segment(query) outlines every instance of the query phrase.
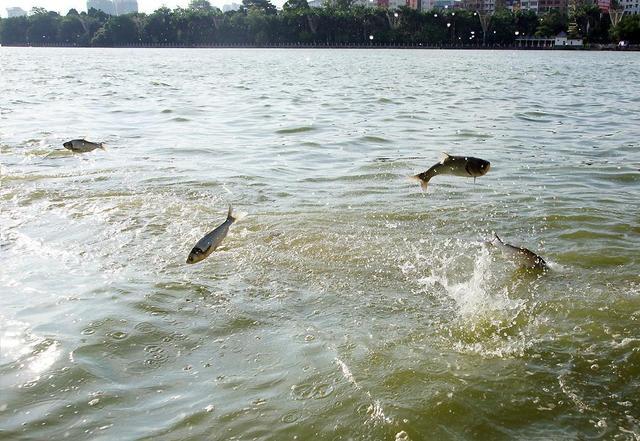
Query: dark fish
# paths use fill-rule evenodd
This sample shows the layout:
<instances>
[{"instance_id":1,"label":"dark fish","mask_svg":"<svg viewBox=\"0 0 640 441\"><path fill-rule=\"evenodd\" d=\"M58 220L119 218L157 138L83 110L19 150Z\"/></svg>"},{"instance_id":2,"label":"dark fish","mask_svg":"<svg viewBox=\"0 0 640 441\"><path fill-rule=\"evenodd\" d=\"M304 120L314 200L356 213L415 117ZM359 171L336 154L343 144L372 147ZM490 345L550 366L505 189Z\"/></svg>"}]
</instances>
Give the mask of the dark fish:
<instances>
[{"instance_id":1,"label":"dark fish","mask_svg":"<svg viewBox=\"0 0 640 441\"><path fill-rule=\"evenodd\" d=\"M541 257L527 248L515 246L502 241L498 235L494 233L496 239L504 251L518 259L521 265L526 268L544 270L549 268L545 260Z\"/></svg>"},{"instance_id":2,"label":"dark fish","mask_svg":"<svg viewBox=\"0 0 640 441\"><path fill-rule=\"evenodd\" d=\"M462 156L454 156L444 153L443 159L438 163L434 165L425 172L413 176L413 178L420 181L421 186L425 191L431 178L438 175L450 175L466 177L473 177L475 183L475 178L486 174L490 168L490 162L479 158Z\"/></svg>"},{"instance_id":3,"label":"dark fish","mask_svg":"<svg viewBox=\"0 0 640 441\"><path fill-rule=\"evenodd\" d=\"M69 141L62 143L64 147L74 152L79 153L84 153L92 151L96 149L105 149L103 143L96 143L92 142L82 139L77 139Z\"/></svg>"},{"instance_id":4,"label":"dark fish","mask_svg":"<svg viewBox=\"0 0 640 441\"><path fill-rule=\"evenodd\" d=\"M197 242L191 251L187 259L186 263L191 264L199 262L203 260L207 257L220 245L227 235L230 227L237 219L232 214L232 208L230 205L229 207L227 219L220 225Z\"/></svg>"}]
</instances>

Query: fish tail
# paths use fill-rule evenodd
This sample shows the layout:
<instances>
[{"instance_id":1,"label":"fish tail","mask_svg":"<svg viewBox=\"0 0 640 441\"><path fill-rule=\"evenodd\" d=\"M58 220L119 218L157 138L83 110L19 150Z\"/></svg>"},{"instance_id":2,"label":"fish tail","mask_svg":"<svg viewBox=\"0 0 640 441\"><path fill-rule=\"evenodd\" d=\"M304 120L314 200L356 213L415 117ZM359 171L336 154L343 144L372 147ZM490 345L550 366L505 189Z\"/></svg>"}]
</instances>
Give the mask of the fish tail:
<instances>
[{"instance_id":1,"label":"fish tail","mask_svg":"<svg viewBox=\"0 0 640 441\"><path fill-rule=\"evenodd\" d=\"M99 148L103 150L106 150L106 148L105 144L101 142L100 144L99 142Z\"/></svg>"},{"instance_id":2,"label":"fish tail","mask_svg":"<svg viewBox=\"0 0 640 441\"><path fill-rule=\"evenodd\" d=\"M229 205L227 220L232 222L236 221L236 217L233 216L233 209L232 205Z\"/></svg>"},{"instance_id":3,"label":"fish tail","mask_svg":"<svg viewBox=\"0 0 640 441\"><path fill-rule=\"evenodd\" d=\"M497 233L494 232L494 234L493 232L494 236L498 241L499 242L502 244L503 242L499 236L498 237Z\"/></svg>"},{"instance_id":4,"label":"fish tail","mask_svg":"<svg viewBox=\"0 0 640 441\"><path fill-rule=\"evenodd\" d=\"M421 173L410 177L410 179L421 182L420 183L420 187L421 185L422 190L426 192L428 187L428 183L431 177L425 172L426 173Z\"/></svg>"}]
</instances>

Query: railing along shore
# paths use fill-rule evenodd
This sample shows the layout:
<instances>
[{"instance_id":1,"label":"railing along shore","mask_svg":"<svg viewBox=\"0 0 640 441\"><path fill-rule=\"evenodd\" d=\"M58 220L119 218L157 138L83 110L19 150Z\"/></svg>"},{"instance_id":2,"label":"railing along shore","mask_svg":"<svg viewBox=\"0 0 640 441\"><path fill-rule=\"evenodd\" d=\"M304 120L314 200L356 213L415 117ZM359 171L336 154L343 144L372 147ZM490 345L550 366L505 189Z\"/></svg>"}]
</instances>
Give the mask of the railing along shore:
<instances>
[{"instance_id":1,"label":"railing along shore","mask_svg":"<svg viewBox=\"0 0 640 441\"><path fill-rule=\"evenodd\" d=\"M218 48L222 49L239 48L256 49L260 48L269 49L311 49L315 48L320 49L429 49L492 50L586 50L613 51L640 51L640 45L628 45L621 47L615 44L587 44L583 46L528 46L520 44L504 45L494 44L480 45L459 45L437 44L407 43L398 44L388 43L366 43L362 44L352 43L282 43L260 44L232 43L197 44L147 43L101 46L83 46L60 43L37 43L4 45L4 47L41 47L62 48L85 47L90 48L94 47L107 48L176 48L193 49Z\"/></svg>"}]
</instances>

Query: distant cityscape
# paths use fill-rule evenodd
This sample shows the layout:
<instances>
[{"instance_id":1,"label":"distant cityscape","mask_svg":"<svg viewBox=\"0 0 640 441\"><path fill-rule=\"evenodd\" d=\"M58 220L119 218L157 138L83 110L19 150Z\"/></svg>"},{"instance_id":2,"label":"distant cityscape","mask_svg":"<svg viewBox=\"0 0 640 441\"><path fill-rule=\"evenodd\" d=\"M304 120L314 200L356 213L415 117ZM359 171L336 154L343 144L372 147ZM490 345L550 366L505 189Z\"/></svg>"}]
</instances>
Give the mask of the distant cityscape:
<instances>
[{"instance_id":1,"label":"distant cityscape","mask_svg":"<svg viewBox=\"0 0 640 441\"><path fill-rule=\"evenodd\" d=\"M19 7L10 7L8 8L7 9L7 13L9 18L16 17L26 16L28 12Z\"/></svg>"},{"instance_id":2,"label":"distant cityscape","mask_svg":"<svg viewBox=\"0 0 640 441\"><path fill-rule=\"evenodd\" d=\"M87 11L92 8L114 16L138 12L138 4L137 0L87 0L86 5ZM14 17L26 16L29 12L19 7L9 7L7 10L7 14L9 18Z\"/></svg>"},{"instance_id":3,"label":"distant cityscape","mask_svg":"<svg viewBox=\"0 0 640 441\"><path fill-rule=\"evenodd\" d=\"M93 8L104 12L110 15L121 15L138 12L138 4L137 0L87 0L87 10Z\"/></svg>"},{"instance_id":4,"label":"distant cityscape","mask_svg":"<svg viewBox=\"0 0 640 441\"><path fill-rule=\"evenodd\" d=\"M418 11L428 11L434 9L447 9L454 10L459 9L475 11L486 13L493 13L496 9L504 8L514 12L531 10L537 14L541 14L554 10L566 11L573 0L354 0L351 4L372 7L378 7L394 10L405 6ZM115 16L138 12L138 0L87 0L87 10L92 8ZM640 14L640 0L618 0L617 9L622 10L626 16ZM26 16L28 12L19 7L8 7L7 11L8 17ZM607 13L611 9L613 0L593 0L602 11ZM222 12L236 11L240 9L242 5L236 2L229 4L225 4L222 8ZM331 0L308 0L309 7L322 8Z\"/></svg>"}]
</instances>

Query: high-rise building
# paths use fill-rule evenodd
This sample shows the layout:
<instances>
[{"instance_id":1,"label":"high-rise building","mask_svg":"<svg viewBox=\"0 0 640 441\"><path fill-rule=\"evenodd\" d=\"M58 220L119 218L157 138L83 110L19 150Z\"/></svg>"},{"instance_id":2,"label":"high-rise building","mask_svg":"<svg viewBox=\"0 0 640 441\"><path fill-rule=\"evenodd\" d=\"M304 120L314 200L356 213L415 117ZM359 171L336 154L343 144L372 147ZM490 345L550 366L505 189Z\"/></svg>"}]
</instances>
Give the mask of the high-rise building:
<instances>
[{"instance_id":1,"label":"high-rise building","mask_svg":"<svg viewBox=\"0 0 640 441\"><path fill-rule=\"evenodd\" d=\"M242 6L243 5L234 2L234 3L229 4L225 4L222 8L223 13L224 12L235 11L239 10ZM321 0L317 0L315 1L320 3L318 6L310 4L313 3L310 1L308 2L310 7L320 7L322 6L322 2Z\"/></svg>"},{"instance_id":2,"label":"high-rise building","mask_svg":"<svg viewBox=\"0 0 640 441\"><path fill-rule=\"evenodd\" d=\"M120 15L132 13L138 13L138 4L137 0L114 0L115 11L116 15Z\"/></svg>"},{"instance_id":3,"label":"high-rise building","mask_svg":"<svg viewBox=\"0 0 640 441\"><path fill-rule=\"evenodd\" d=\"M541 13L546 13L552 10L558 10L562 12L567 12L568 4L568 0L538 0L538 13L543 14Z\"/></svg>"},{"instance_id":4,"label":"high-rise building","mask_svg":"<svg viewBox=\"0 0 640 441\"><path fill-rule=\"evenodd\" d=\"M454 9L455 7L453 0L432 0L431 2L431 6L427 8L425 8L425 10L434 9ZM457 5L460 6L462 5Z\"/></svg>"},{"instance_id":5,"label":"high-rise building","mask_svg":"<svg viewBox=\"0 0 640 441\"><path fill-rule=\"evenodd\" d=\"M482 13L487 13L489 14L495 12L496 4L495 0L463 0L463 8L468 10L477 12Z\"/></svg>"},{"instance_id":6,"label":"high-rise building","mask_svg":"<svg viewBox=\"0 0 640 441\"><path fill-rule=\"evenodd\" d=\"M7 11L8 17L15 17L26 16L28 12L19 7L10 7L6 9Z\"/></svg>"},{"instance_id":7,"label":"high-rise building","mask_svg":"<svg viewBox=\"0 0 640 441\"><path fill-rule=\"evenodd\" d=\"M417 0L375 0L373 4L370 2L365 3L368 6L372 6L374 5L381 8L390 9L394 10L403 7L407 6L416 9L418 2ZM424 4L425 1L431 1L429 0L420 0ZM363 4L362 2L357 4Z\"/></svg>"},{"instance_id":8,"label":"high-rise building","mask_svg":"<svg viewBox=\"0 0 640 441\"><path fill-rule=\"evenodd\" d=\"M87 10L90 10L92 8L99 10L107 14L112 15L116 15L115 6L111 0L87 0Z\"/></svg>"},{"instance_id":9,"label":"high-rise building","mask_svg":"<svg viewBox=\"0 0 640 441\"><path fill-rule=\"evenodd\" d=\"M538 0L520 0L520 3L518 8L517 9L515 4L513 9L524 10L531 10L535 12L536 13L538 13L539 4Z\"/></svg>"},{"instance_id":10,"label":"high-rise building","mask_svg":"<svg viewBox=\"0 0 640 441\"><path fill-rule=\"evenodd\" d=\"M625 15L633 15L640 14L640 1L638 0L619 0L619 7L623 10Z\"/></svg>"},{"instance_id":11,"label":"high-rise building","mask_svg":"<svg viewBox=\"0 0 640 441\"><path fill-rule=\"evenodd\" d=\"M138 4L137 0L87 0L87 10L93 8L104 12L110 15L120 15L138 12Z\"/></svg>"},{"instance_id":12,"label":"high-rise building","mask_svg":"<svg viewBox=\"0 0 640 441\"><path fill-rule=\"evenodd\" d=\"M358 6L375 7L376 5L376 0L352 0L352 5L354 6Z\"/></svg>"}]
</instances>

